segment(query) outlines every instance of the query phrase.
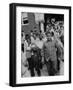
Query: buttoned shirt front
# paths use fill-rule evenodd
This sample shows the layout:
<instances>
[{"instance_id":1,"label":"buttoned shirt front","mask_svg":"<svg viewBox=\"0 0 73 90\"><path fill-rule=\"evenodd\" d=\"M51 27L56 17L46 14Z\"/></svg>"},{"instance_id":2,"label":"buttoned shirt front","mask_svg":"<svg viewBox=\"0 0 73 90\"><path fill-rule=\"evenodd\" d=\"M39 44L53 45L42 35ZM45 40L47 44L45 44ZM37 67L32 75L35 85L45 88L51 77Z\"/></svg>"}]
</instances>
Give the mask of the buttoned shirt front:
<instances>
[{"instance_id":1,"label":"buttoned shirt front","mask_svg":"<svg viewBox=\"0 0 73 90\"><path fill-rule=\"evenodd\" d=\"M56 42L54 40L52 41L46 41L43 46L43 50L45 59L47 60L48 58L48 60L51 59L53 61L57 60L56 51L57 50L55 46L56 46Z\"/></svg>"}]
</instances>

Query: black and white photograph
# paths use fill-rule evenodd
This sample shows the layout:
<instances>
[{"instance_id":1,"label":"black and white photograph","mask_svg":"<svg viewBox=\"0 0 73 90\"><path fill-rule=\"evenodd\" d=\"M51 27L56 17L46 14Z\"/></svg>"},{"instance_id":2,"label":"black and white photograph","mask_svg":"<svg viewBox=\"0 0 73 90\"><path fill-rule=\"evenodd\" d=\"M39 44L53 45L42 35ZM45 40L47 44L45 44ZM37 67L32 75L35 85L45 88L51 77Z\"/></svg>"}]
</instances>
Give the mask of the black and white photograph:
<instances>
[{"instance_id":1,"label":"black and white photograph","mask_svg":"<svg viewBox=\"0 0 73 90\"><path fill-rule=\"evenodd\" d=\"M51 14L47 13L49 14L41 13L31 13L21 12L21 77L34 77L49 76L64 75L64 15L62 14Z\"/></svg>"},{"instance_id":2,"label":"black and white photograph","mask_svg":"<svg viewBox=\"0 0 73 90\"><path fill-rule=\"evenodd\" d=\"M10 86L24 86L39 85L58 84L71 83L71 7L65 6L44 5L30 4L20 4L12 3L14 4L10 4Z\"/></svg>"}]
</instances>

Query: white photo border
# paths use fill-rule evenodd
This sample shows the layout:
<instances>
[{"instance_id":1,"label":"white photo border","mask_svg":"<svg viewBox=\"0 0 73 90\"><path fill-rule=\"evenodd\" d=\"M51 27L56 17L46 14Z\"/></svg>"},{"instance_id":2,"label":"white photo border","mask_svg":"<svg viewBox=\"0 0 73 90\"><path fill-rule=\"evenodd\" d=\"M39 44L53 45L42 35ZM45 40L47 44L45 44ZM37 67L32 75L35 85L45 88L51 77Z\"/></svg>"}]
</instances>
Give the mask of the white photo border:
<instances>
[{"instance_id":1,"label":"white photo border","mask_svg":"<svg viewBox=\"0 0 73 90\"><path fill-rule=\"evenodd\" d=\"M69 10L67 9L60 9L54 8L56 9L52 8L43 8L37 7L39 8L35 7L21 7L17 6L16 9L16 84L22 84L35 83L50 82L56 82L65 81L69 81ZM41 13L47 13L51 14L49 13L54 14L64 14L64 75L62 76L54 76L40 77L32 77L34 78L30 77L21 78L21 12L26 12Z\"/></svg>"}]
</instances>

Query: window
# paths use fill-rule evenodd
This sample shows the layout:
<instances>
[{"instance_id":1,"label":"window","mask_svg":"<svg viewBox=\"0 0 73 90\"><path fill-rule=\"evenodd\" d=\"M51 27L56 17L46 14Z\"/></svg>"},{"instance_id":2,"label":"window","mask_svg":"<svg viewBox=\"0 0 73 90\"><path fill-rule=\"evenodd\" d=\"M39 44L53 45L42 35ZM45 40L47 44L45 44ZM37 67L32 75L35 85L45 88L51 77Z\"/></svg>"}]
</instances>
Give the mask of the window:
<instances>
[{"instance_id":1,"label":"window","mask_svg":"<svg viewBox=\"0 0 73 90\"><path fill-rule=\"evenodd\" d=\"M26 12L22 12L21 15L21 24L24 25L28 25L29 24L28 19L28 14Z\"/></svg>"}]
</instances>

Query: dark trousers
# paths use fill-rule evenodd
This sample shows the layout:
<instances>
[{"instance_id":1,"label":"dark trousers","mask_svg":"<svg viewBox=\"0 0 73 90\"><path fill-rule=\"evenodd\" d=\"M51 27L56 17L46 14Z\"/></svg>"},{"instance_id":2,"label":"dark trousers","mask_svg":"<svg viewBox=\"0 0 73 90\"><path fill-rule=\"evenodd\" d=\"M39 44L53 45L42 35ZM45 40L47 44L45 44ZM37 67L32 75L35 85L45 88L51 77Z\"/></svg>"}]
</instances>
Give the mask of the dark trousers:
<instances>
[{"instance_id":1,"label":"dark trousers","mask_svg":"<svg viewBox=\"0 0 73 90\"><path fill-rule=\"evenodd\" d=\"M38 76L41 76L40 67L40 60L38 56L36 55L32 55L32 57L31 57L34 63L34 67L37 72Z\"/></svg>"},{"instance_id":2,"label":"dark trousers","mask_svg":"<svg viewBox=\"0 0 73 90\"><path fill-rule=\"evenodd\" d=\"M51 59L48 61L46 61L46 64L49 76L54 76L57 72L57 61L52 61Z\"/></svg>"},{"instance_id":3,"label":"dark trousers","mask_svg":"<svg viewBox=\"0 0 73 90\"><path fill-rule=\"evenodd\" d=\"M57 66L58 72L60 69L60 61L61 60L57 59Z\"/></svg>"},{"instance_id":4,"label":"dark trousers","mask_svg":"<svg viewBox=\"0 0 73 90\"><path fill-rule=\"evenodd\" d=\"M37 72L38 76L42 75L41 74L40 69L40 62L38 58L33 55L32 54L31 58L26 59L28 60L29 68L32 78L34 75L35 77L34 68Z\"/></svg>"},{"instance_id":5,"label":"dark trousers","mask_svg":"<svg viewBox=\"0 0 73 90\"><path fill-rule=\"evenodd\" d=\"M29 67L28 68L30 71L31 76L35 76L34 71L34 62L32 58L28 58L27 60L28 60Z\"/></svg>"}]
</instances>

